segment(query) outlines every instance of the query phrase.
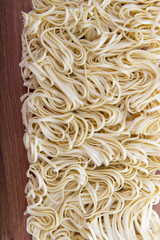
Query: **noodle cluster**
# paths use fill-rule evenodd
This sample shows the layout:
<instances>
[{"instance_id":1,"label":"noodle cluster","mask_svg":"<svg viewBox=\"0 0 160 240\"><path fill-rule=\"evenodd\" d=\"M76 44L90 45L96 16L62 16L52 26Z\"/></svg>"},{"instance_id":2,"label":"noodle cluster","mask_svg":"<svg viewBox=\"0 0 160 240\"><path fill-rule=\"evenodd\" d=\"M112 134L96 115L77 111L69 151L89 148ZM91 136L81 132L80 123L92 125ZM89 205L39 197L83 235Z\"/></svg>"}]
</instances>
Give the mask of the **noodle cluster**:
<instances>
[{"instance_id":1,"label":"noodle cluster","mask_svg":"<svg viewBox=\"0 0 160 240\"><path fill-rule=\"evenodd\" d=\"M24 85L28 90L21 98L23 102L22 112L25 128L24 143L28 153L28 159L30 164L27 174L29 179L26 190L28 204L27 209L29 216L27 222L27 231L33 236L33 240L160 240L160 220L158 214L153 210L153 206L159 202L160 194L160 176L155 174L160 167L160 22L160 1L143 0L33 0L33 10L27 14L23 12L24 26L22 37L23 57L20 64Z\"/></svg>"}]
</instances>

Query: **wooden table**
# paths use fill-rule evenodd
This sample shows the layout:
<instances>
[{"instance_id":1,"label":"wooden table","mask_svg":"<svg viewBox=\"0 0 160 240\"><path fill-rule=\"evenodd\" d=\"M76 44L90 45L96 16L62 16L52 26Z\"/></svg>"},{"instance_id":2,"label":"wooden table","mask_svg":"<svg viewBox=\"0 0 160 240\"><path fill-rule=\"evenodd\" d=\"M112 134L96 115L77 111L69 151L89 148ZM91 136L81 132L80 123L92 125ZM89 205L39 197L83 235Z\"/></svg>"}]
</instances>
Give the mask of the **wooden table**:
<instances>
[{"instance_id":1,"label":"wooden table","mask_svg":"<svg viewBox=\"0 0 160 240\"><path fill-rule=\"evenodd\" d=\"M21 11L28 11L32 8L31 0L5 0L0 2L0 13L1 19L0 24L1 28L0 45L0 58L1 74L0 95L1 99L0 110L1 115L0 120L0 159L0 215L0 236L1 240L30 240L31 238L26 232L26 218L23 214L26 208L26 203L24 189L27 181L26 174L28 166L26 154L22 141L24 130L21 118L21 103L19 99L21 95L26 91L22 86L22 81L20 73L19 63L21 58L21 40L22 22ZM160 205L155 208L160 214Z\"/></svg>"},{"instance_id":2,"label":"wooden table","mask_svg":"<svg viewBox=\"0 0 160 240\"><path fill-rule=\"evenodd\" d=\"M0 110L0 151L0 203L0 240L29 240L32 238L26 232L26 218L23 214L26 208L26 202L24 190L27 180L26 175L26 171L28 167L26 152L23 145L22 138L23 140L24 129L21 118L21 107L20 96L26 91L22 86L22 80L20 72L19 63L21 59L21 40L22 22L21 11L29 11L32 6L31 0L5 0L0 2L0 24L1 28L0 43L0 60L1 72L0 95L1 99Z\"/></svg>"}]
</instances>

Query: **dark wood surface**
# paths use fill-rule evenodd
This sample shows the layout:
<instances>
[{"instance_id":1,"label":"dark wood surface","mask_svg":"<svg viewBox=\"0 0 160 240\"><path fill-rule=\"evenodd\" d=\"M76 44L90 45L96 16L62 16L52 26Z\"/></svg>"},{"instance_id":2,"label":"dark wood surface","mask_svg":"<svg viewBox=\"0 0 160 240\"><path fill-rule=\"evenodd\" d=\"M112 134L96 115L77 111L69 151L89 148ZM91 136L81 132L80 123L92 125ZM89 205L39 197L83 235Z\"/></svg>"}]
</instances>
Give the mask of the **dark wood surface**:
<instances>
[{"instance_id":1,"label":"dark wood surface","mask_svg":"<svg viewBox=\"0 0 160 240\"><path fill-rule=\"evenodd\" d=\"M26 175L26 171L28 167L26 152L24 148L22 138L23 140L24 129L21 118L21 107L20 96L26 91L22 86L22 81L20 73L19 63L21 59L21 40L22 22L21 11L27 11L31 10L32 6L31 0L0 0L0 66L1 70L0 79L0 150L0 240L29 240L32 238L26 232L26 217L23 215L26 208L26 202L24 190L27 180Z\"/></svg>"},{"instance_id":2,"label":"dark wood surface","mask_svg":"<svg viewBox=\"0 0 160 240\"><path fill-rule=\"evenodd\" d=\"M21 115L21 103L19 99L25 90L22 86L22 80L20 74L19 64L21 57L21 40L22 22L21 11L28 11L32 8L31 0L6 0L4 1L0 0L0 14L1 18L0 23L0 66L1 70L0 81L0 132L0 240L30 240L31 238L26 232L26 218L23 214L26 208L26 203L24 189L27 182L26 173L28 166L26 152L24 148L22 139L23 139L24 128L22 124ZM156 209L160 214L160 205Z\"/></svg>"}]
</instances>

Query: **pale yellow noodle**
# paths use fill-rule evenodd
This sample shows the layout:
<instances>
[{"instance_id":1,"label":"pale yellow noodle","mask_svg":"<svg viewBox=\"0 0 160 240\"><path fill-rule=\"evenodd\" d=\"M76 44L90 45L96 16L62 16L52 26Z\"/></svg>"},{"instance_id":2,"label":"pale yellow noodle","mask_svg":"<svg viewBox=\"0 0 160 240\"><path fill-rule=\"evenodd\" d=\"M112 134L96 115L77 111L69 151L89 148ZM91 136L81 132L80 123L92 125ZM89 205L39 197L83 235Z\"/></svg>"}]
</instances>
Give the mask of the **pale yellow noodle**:
<instances>
[{"instance_id":1,"label":"pale yellow noodle","mask_svg":"<svg viewBox=\"0 0 160 240\"><path fill-rule=\"evenodd\" d=\"M32 0L33 10L27 14L23 12L24 26L22 36L23 56L20 64L21 72L27 92L20 98L23 102L22 111L23 122L26 128L24 139L30 165L27 172L28 182L25 189L28 204L26 214L30 215L27 220L27 230L35 240L160 240L160 220L158 215L152 207L160 201L160 176L155 174L160 167L160 26L159 1L149 0L119 0Z\"/></svg>"}]
</instances>

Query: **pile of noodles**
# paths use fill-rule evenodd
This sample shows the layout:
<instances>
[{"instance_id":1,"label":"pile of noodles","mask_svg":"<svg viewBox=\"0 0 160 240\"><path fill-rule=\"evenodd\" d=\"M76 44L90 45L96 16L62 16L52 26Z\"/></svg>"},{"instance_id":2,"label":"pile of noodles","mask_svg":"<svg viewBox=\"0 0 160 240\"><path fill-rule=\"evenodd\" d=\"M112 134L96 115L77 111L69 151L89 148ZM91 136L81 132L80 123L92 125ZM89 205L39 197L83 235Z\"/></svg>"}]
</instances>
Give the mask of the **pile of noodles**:
<instances>
[{"instance_id":1,"label":"pile of noodles","mask_svg":"<svg viewBox=\"0 0 160 240\"><path fill-rule=\"evenodd\" d=\"M26 129L24 139L30 165L27 174L29 179L26 190L28 204L27 209L29 216L27 222L27 231L33 236L33 240L160 240L160 220L158 214L153 210L153 206L159 202L160 194L160 176L155 174L160 167L160 39L160 1L140 0L33 0L33 10L27 14L23 12L24 26L22 37L23 51L23 57L20 65L24 84L28 89L26 94L22 97L23 105L22 109L23 119Z\"/></svg>"}]
</instances>

